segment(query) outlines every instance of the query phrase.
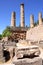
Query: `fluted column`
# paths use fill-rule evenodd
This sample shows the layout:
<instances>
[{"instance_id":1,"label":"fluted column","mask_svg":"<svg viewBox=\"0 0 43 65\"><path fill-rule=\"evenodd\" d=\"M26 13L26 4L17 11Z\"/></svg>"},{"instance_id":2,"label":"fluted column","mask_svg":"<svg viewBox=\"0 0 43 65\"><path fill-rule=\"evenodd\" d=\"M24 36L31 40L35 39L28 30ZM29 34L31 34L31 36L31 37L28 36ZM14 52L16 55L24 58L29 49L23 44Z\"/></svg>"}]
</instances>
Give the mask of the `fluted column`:
<instances>
[{"instance_id":1,"label":"fluted column","mask_svg":"<svg viewBox=\"0 0 43 65\"><path fill-rule=\"evenodd\" d=\"M11 19L11 26L16 27L16 13L14 12L12 12Z\"/></svg>"},{"instance_id":2,"label":"fluted column","mask_svg":"<svg viewBox=\"0 0 43 65\"><path fill-rule=\"evenodd\" d=\"M34 16L32 15L30 15L30 27L33 28L34 26Z\"/></svg>"},{"instance_id":3,"label":"fluted column","mask_svg":"<svg viewBox=\"0 0 43 65\"><path fill-rule=\"evenodd\" d=\"M20 8L21 8L20 14L21 16L20 21L20 25L21 27L25 27L24 16L24 4L21 4Z\"/></svg>"},{"instance_id":4,"label":"fluted column","mask_svg":"<svg viewBox=\"0 0 43 65\"><path fill-rule=\"evenodd\" d=\"M39 25L43 24L42 23L42 13L40 11L38 18L39 16Z\"/></svg>"}]
</instances>

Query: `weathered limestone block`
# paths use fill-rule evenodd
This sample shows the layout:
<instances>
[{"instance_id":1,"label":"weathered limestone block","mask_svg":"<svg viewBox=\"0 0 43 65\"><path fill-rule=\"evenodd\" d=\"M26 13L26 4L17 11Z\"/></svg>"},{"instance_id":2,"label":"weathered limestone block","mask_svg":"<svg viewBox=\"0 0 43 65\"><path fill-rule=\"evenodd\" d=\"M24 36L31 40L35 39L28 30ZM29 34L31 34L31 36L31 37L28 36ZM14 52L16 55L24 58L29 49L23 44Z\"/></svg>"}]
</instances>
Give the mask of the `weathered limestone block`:
<instances>
[{"instance_id":1,"label":"weathered limestone block","mask_svg":"<svg viewBox=\"0 0 43 65\"><path fill-rule=\"evenodd\" d=\"M39 46L33 45L30 44L28 40L18 40L20 41L16 44L15 53L16 57L19 58L23 58L25 56L34 57L35 56L39 56L40 55L40 51Z\"/></svg>"},{"instance_id":2,"label":"weathered limestone block","mask_svg":"<svg viewBox=\"0 0 43 65\"><path fill-rule=\"evenodd\" d=\"M13 64L18 65L42 65L42 59L38 57L31 59L26 59L28 58L24 59L15 60L13 59L14 60L13 63Z\"/></svg>"},{"instance_id":3,"label":"weathered limestone block","mask_svg":"<svg viewBox=\"0 0 43 65\"><path fill-rule=\"evenodd\" d=\"M39 25L33 28L31 28L27 31L26 35L26 39L29 40L34 41L38 41L43 40L43 24L41 25Z\"/></svg>"}]
</instances>

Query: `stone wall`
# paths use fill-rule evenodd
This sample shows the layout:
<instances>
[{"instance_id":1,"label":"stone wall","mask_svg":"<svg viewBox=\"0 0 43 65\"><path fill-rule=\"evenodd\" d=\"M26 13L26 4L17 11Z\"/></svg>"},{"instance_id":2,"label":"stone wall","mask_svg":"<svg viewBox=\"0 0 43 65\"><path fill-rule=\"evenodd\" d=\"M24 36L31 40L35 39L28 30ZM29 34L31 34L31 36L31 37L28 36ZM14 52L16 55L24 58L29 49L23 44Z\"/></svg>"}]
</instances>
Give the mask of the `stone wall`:
<instances>
[{"instance_id":1,"label":"stone wall","mask_svg":"<svg viewBox=\"0 0 43 65\"><path fill-rule=\"evenodd\" d=\"M28 40L39 41L43 40L43 24L41 25L39 25L33 28L31 28L27 31L26 38Z\"/></svg>"},{"instance_id":2,"label":"stone wall","mask_svg":"<svg viewBox=\"0 0 43 65\"><path fill-rule=\"evenodd\" d=\"M13 32L13 35L12 36L14 40L26 39L26 32L24 31L20 31L16 32L17 31Z\"/></svg>"}]
</instances>

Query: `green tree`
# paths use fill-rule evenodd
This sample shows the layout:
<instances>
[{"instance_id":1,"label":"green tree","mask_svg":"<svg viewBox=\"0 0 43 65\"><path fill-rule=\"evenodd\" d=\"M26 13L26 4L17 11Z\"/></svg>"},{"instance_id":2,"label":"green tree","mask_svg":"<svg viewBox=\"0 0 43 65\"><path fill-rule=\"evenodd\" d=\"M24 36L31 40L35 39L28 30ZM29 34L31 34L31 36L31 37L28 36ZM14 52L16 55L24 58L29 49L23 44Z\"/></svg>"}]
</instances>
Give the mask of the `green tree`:
<instances>
[{"instance_id":1,"label":"green tree","mask_svg":"<svg viewBox=\"0 0 43 65\"><path fill-rule=\"evenodd\" d=\"M2 34L0 34L0 41L2 38Z\"/></svg>"},{"instance_id":2,"label":"green tree","mask_svg":"<svg viewBox=\"0 0 43 65\"><path fill-rule=\"evenodd\" d=\"M7 37L11 36L10 26L9 28L8 25L4 31L3 31L2 35L3 37Z\"/></svg>"}]
</instances>

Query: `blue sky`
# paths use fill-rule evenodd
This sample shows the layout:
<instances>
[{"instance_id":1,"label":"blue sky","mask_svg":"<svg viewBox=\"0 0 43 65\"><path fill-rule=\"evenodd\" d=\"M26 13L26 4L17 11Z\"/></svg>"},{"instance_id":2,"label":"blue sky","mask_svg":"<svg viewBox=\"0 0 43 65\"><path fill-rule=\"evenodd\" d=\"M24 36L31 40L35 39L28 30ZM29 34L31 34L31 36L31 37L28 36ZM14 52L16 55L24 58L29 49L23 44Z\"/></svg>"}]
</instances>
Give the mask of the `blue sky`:
<instances>
[{"instance_id":1,"label":"blue sky","mask_svg":"<svg viewBox=\"0 0 43 65\"><path fill-rule=\"evenodd\" d=\"M16 13L16 25L19 26L20 20L20 4L23 3L24 3L24 7L25 15L25 23L28 27L30 24L30 14L33 14L34 16L35 23L38 19L38 13L41 12L42 12L42 18L43 16L43 0L0 0L0 33L2 33L2 31L7 27L5 26L10 26L11 18L11 14L14 10Z\"/></svg>"}]
</instances>

